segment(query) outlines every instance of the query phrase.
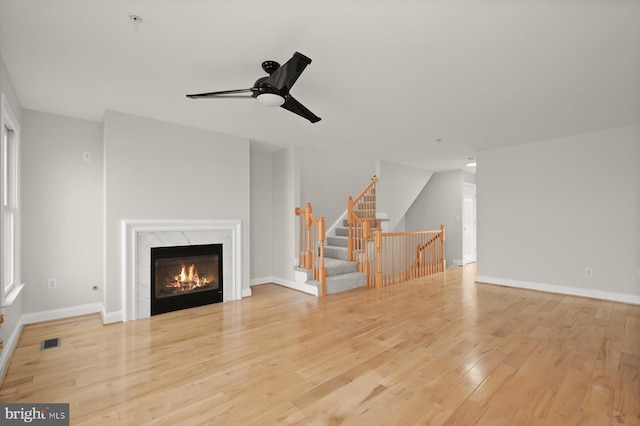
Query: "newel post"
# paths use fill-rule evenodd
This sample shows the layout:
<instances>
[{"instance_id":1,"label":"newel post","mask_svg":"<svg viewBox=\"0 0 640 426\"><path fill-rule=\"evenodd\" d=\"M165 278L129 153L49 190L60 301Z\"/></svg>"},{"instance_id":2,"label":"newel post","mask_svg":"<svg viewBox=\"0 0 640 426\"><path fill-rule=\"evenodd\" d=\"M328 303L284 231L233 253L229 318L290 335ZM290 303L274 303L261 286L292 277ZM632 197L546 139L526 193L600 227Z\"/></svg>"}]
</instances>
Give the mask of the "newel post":
<instances>
[{"instance_id":1,"label":"newel post","mask_svg":"<svg viewBox=\"0 0 640 426\"><path fill-rule=\"evenodd\" d=\"M321 285L320 296L326 296L326 270L324 265L325 257L324 249L326 234L326 223L324 217L321 217L318 224L318 228L319 258L318 279Z\"/></svg>"},{"instance_id":2,"label":"newel post","mask_svg":"<svg viewBox=\"0 0 640 426\"><path fill-rule=\"evenodd\" d=\"M348 227L349 231L348 232L348 246L347 244L348 252L348 261L354 261L353 257L354 245L354 240L355 236L353 234L353 209L354 205L353 201L352 196L349 196L347 204L347 213Z\"/></svg>"},{"instance_id":3,"label":"newel post","mask_svg":"<svg viewBox=\"0 0 640 426\"><path fill-rule=\"evenodd\" d=\"M375 277L375 288L382 288L382 261L381 257L382 239L382 235L381 228L377 228L375 234L375 241L377 261L377 265Z\"/></svg>"},{"instance_id":4,"label":"newel post","mask_svg":"<svg viewBox=\"0 0 640 426\"><path fill-rule=\"evenodd\" d=\"M304 269L312 269L312 261L311 238L311 226L312 222L311 218L312 210L311 203L307 203L305 210L305 216L306 238L306 246L304 256Z\"/></svg>"},{"instance_id":5,"label":"newel post","mask_svg":"<svg viewBox=\"0 0 640 426\"><path fill-rule=\"evenodd\" d=\"M298 262L298 266L303 268L304 262L304 235L303 222L303 218L300 218L299 223L299 231ZM295 209L295 215L298 216L302 215L305 211L297 207Z\"/></svg>"},{"instance_id":6,"label":"newel post","mask_svg":"<svg viewBox=\"0 0 640 426\"><path fill-rule=\"evenodd\" d=\"M443 224L442 223L440 228L441 232L441 263L442 267L441 271L443 271L446 269L445 248L445 228Z\"/></svg>"},{"instance_id":7,"label":"newel post","mask_svg":"<svg viewBox=\"0 0 640 426\"><path fill-rule=\"evenodd\" d=\"M370 266L368 250L370 230L368 221L363 221L363 231L364 253L364 261L361 261L362 267L362 271L366 276L366 281L368 286L372 286L370 275Z\"/></svg>"}]
</instances>

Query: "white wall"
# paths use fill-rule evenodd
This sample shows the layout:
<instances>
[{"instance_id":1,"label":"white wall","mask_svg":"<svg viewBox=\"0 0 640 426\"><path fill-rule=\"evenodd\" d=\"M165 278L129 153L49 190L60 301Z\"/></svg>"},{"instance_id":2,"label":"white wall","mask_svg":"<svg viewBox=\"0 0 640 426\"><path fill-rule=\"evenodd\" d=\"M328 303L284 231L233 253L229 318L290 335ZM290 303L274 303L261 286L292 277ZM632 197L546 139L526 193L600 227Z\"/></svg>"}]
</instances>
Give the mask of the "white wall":
<instances>
[{"instance_id":1,"label":"white wall","mask_svg":"<svg viewBox=\"0 0 640 426\"><path fill-rule=\"evenodd\" d=\"M273 207L272 197L273 189L273 172L272 167L273 155L269 152L251 149L250 156L251 165L250 176L250 200L251 234L250 238L251 244L251 283L257 282L262 283L270 281L273 274L272 269L273 219L272 221Z\"/></svg>"},{"instance_id":2,"label":"white wall","mask_svg":"<svg viewBox=\"0 0 640 426\"><path fill-rule=\"evenodd\" d=\"M640 126L635 125L478 153L477 187L478 199L478 281L518 286L640 303ZM586 267L593 268L593 277L585 277Z\"/></svg>"},{"instance_id":3,"label":"white wall","mask_svg":"<svg viewBox=\"0 0 640 426\"><path fill-rule=\"evenodd\" d=\"M397 227L401 222L403 217L431 177L433 172L386 161L377 161L376 174L379 180L376 185L377 195L377 213L387 213L389 220L389 232L402 232L401 226Z\"/></svg>"},{"instance_id":4,"label":"white wall","mask_svg":"<svg viewBox=\"0 0 640 426\"><path fill-rule=\"evenodd\" d=\"M22 109L9 75L5 65L0 54L0 93L5 94L14 114L15 114L17 120L21 122Z\"/></svg>"},{"instance_id":5,"label":"white wall","mask_svg":"<svg viewBox=\"0 0 640 426\"><path fill-rule=\"evenodd\" d=\"M299 171L296 165L295 149L286 149L273 153L273 207L272 221L273 225L272 266L273 275L276 280L293 281L295 261L297 257L297 232L298 220L295 214L295 207L299 207L299 184L298 175Z\"/></svg>"},{"instance_id":6,"label":"white wall","mask_svg":"<svg viewBox=\"0 0 640 426\"><path fill-rule=\"evenodd\" d=\"M5 322L0 327L0 338L4 343L4 349L0 349L0 377L2 377L8 362L9 356L13 349L19 335L20 327L20 322L23 312L24 289L14 301L10 307L0 308L0 312L4 314L5 318ZM22 110L4 63L0 53L0 93L5 94L7 101L19 124L22 132Z\"/></svg>"},{"instance_id":7,"label":"white wall","mask_svg":"<svg viewBox=\"0 0 640 426\"><path fill-rule=\"evenodd\" d=\"M356 197L369 183L376 170L376 164L374 160L343 155L339 151L313 147L298 148L296 152L300 163L300 174L301 182L300 187L301 207L306 206L307 202L311 202L316 217L324 216L327 223L327 228L337 220L347 209L347 201L349 196Z\"/></svg>"},{"instance_id":8,"label":"white wall","mask_svg":"<svg viewBox=\"0 0 640 426\"><path fill-rule=\"evenodd\" d=\"M242 268L243 281L242 288L249 289L250 266L250 170L249 140L125 114L108 111L104 118L106 226L106 314L115 316L121 311L120 252L120 221L124 219L242 220L243 263Z\"/></svg>"},{"instance_id":9,"label":"white wall","mask_svg":"<svg viewBox=\"0 0 640 426\"><path fill-rule=\"evenodd\" d=\"M93 303L102 302L102 290L92 291L93 285L103 286L103 174L102 123L93 122L28 110L24 110L22 132L22 278L26 282L24 312L30 313ZM57 278L57 289L47 290L47 278ZM91 153L91 162L83 162L83 152Z\"/></svg>"},{"instance_id":10,"label":"white wall","mask_svg":"<svg viewBox=\"0 0 640 426\"><path fill-rule=\"evenodd\" d=\"M439 229L441 225L445 225L445 257L447 267L462 263L462 239L463 189L463 172L459 170L435 173L421 192L405 215L405 227L407 231L434 230Z\"/></svg>"}]
</instances>

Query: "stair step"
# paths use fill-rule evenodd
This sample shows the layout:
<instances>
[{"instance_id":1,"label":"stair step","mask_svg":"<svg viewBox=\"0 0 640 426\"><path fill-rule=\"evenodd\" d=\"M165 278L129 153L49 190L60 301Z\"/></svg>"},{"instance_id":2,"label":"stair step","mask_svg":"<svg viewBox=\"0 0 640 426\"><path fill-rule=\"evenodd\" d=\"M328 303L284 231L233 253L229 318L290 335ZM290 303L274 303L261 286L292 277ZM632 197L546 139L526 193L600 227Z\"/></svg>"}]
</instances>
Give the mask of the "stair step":
<instances>
[{"instance_id":1,"label":"stair step","mask_svg":"<svg viewBox=\"0 0 640 426\"><path fill-rule=\"evenodd\" d=\"M349 233L349 231L348 227L337 227L336 226L335 231L336 236L339 236L348 237Z\"/></svg>"},{"instance_id":2,"label":"stair step","mask_svg":"<svg viewBox=\"0 0 640 426\"><path fill-rule=\"evenodd\" d=\"M325 268L327 273L327 277L354 272L358 269L355 262L350 262L345 260L330 258L325 257Z\"/></svg>"},{"instance_id":3,"label":"stair step","mask_svg":"<svg viewBox=\"0 0 640 426\"><path fill-rule=\"evenodd\" d=\"M327 294L331 294L366 286L366 275L359 272L353 272L351 273L343 274L331 277L327 277ZM320 287L320 283L316 281L308 281L307 284L314 284Z\"/></svg>"},{"instance_id":4,"label":"stair step","mask_svg":"<svg viewBox=\"0 0 640 426\"><path fill-rule=\"evenodd\" d=\"M325 251L325 263L327 258L332 258L337 259L348 260L348 250L346 247L330 246L325 246L324 253Z\"/></svg>"},{"instance_id":5,"label":"stair step","mask_svg":"<svg viewBox=\"0 0 640 426\"><path fill-rule=\"evenodd\" d=\"M327 237L327 245L334 246L343 247L347 247L348 240L348 236L334 236L336 237L329 236L331 237Z\"/></svg>"},{"instance_id":6,"label":"stair step","mask_svg":"<svg viewBox=\"0 0 640 426\"><path fill-rule=\"evenodd\" d=\"M348 221L347 219L343 219L343 227L347 228L348 231ZM380 227L381 225L381 221L382 220L378 219L376 221L376 227ZM336 230L338 229L336 226Z\"/></svg>"}]
</instances>

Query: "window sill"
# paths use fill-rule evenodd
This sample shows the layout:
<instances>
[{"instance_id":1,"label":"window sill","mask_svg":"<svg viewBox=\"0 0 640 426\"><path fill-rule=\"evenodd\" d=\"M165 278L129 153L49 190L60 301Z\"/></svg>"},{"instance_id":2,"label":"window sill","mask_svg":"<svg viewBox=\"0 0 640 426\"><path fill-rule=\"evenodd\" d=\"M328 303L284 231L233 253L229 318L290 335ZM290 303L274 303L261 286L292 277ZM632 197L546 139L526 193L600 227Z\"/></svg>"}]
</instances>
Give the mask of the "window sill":
<instances>
[{"instance_id":1,"label":"window sill","mask_svg":"<svg viewBox=\"0 0 640 426\"><path fill-rule=\"evenodd\" d=\"M11 306L24 287L25 285L23 282L22 284L16 285L5 297L1 306L3 308Z\"/></svg>"}]
</instances>

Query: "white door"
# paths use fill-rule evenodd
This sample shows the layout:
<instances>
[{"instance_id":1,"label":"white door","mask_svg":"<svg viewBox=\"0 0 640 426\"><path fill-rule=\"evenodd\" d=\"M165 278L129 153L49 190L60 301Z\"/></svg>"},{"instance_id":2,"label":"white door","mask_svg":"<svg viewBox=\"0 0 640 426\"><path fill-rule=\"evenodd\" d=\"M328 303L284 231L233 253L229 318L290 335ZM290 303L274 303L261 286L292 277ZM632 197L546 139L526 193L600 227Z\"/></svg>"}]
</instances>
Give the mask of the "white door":
<instances>
[{"instance_id":1,"label":"white door","mask_svg":"<svg viewBox=\"0 0 640 426\"><path fill-rule=\"evenodd\" d=\"M476 184L464 183L463 219L463 264L471 263L476 261Z\"/></svg>"}]
</instances>

